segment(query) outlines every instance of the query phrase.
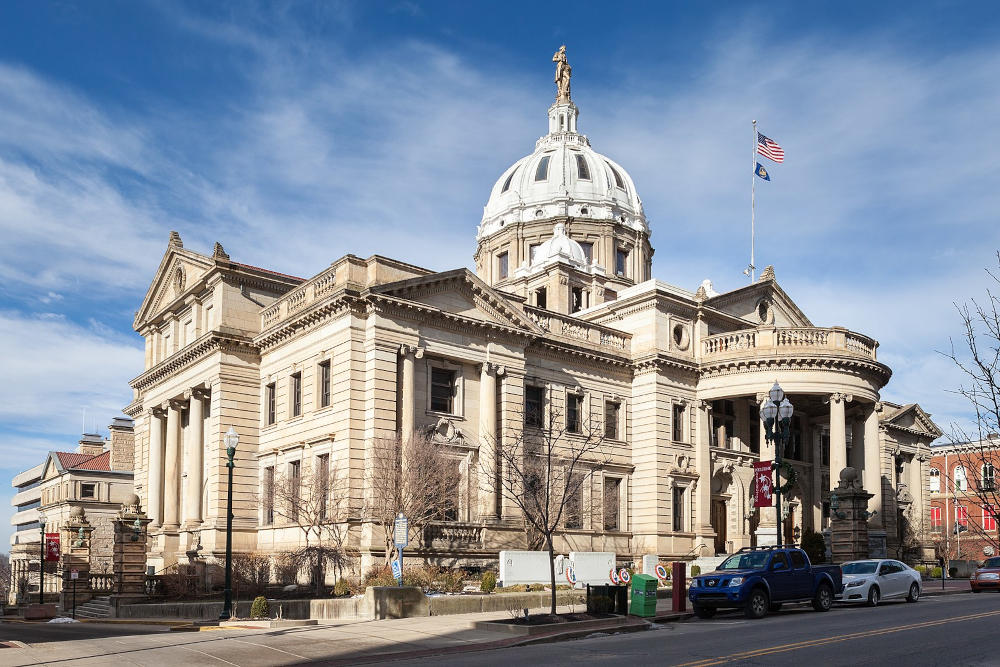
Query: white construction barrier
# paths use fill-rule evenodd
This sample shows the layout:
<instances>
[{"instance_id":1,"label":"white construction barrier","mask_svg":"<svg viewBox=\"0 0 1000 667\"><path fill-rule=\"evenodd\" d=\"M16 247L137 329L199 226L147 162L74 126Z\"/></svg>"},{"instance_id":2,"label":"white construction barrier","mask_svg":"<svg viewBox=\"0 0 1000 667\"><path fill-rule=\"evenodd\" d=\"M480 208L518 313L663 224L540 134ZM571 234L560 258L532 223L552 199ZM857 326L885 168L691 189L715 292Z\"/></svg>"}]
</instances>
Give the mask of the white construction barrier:
<instances>
[{"instance_id":1,"label":"white construction barrier","mask_svg":"<svg viewBox=\"0 0 1000 667\"><path fill-rule=\"evenodd\" d=\"M549 556L547 551L501 551L499 555L499 583L505 586L524 584L543 584L550 583L550 575ZM564 557L558 554L555 560L557 585L563 583L564 568Z\"/></svg>"},{"instance_id":2,"label":"white construction barrier","mask_svg":"<svg viewBox=\"0 0 1000 667\"><path fill-rule=\"evenodd\" d=\"M573 569L576 583L581 586L588 584L610 584L610 572L616 568L616 554L612 552L570 552L569 557L569 564Z\"/></svg>"},{"instance_id":3,"label":"white construction barrier","mask_svg":"<svg viewBox=\"0 0 1000 667\"><path fill-rule=\"evenodd\" d=\"M659 559L657 555L642 555L642 573L651 576L657 576L655 569L659 563Z\"/></svg>"}]
</instances>

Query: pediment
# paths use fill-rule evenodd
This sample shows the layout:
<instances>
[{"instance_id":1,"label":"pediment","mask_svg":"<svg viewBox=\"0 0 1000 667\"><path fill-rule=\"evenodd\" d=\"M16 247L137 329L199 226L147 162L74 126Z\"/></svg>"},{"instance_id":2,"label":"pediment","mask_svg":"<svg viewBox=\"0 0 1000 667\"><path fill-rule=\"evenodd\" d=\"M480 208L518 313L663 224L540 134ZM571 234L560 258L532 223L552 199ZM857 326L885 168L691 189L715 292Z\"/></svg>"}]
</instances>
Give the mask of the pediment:
<instances>
[{"instance_id":1,"label":"pediment","mask_svg":"<svg viewBox=\"0 0 1000 667\"><path fill-rule=\"evenodd\" d=\"M712 307L745 320L755 325L771 325L779 327L810 327L814 325L775 280L771 279L749 285L711 298L705 302Z\"/></svg>"},{"instance_id":2,"label":"pediment","mask_svg":"<svg viewBox=\"0 0 1000 667\"><path fill-rule=\"evenodd\" d=\"M491 288L465 268L406 280L372 288L373 293L387 295L424 305L444 312L515 328L525 329L541 335L542 330L527 316L517 303Z\"/></svg>"},{"instance_id":3,"label":"pediment","mask_svg":"<svg viewBox=\"0 0 1000 667\"><path fill-rule=\"evenodd\" d=\"M177 299L197 286L214 266L212 259L189 250L171 245L165 254L155 274L154 278L136 315L133 326L138 331Z\"/></svg>"},{"instance_id":4,"label":"pediment","mask_svg":"<svg viewBox=\"0 0 1000 667\"><path fill-rule=\"evenodd\" d=\"M936 439L944 433L932 420L930 415L923 410L918 404L914 403L902 407L893 415L884 421L888 424L911 431L918 431L924 433L932 439Z\"/></svg>"}]
</instances>

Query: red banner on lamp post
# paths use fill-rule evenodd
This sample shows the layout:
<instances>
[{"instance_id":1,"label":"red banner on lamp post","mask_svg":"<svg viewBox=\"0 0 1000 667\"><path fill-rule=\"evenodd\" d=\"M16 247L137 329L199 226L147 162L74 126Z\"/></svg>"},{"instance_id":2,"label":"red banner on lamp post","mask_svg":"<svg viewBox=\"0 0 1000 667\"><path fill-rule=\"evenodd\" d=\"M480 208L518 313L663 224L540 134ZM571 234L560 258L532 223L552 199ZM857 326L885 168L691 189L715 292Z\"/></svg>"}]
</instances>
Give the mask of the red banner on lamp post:
<instances>
[{"instance_id":1,"label":"red banner on lamp post","mask_svg":"<svg viewBox=\"0 0 1000 667\"><path fill-rule=\"evenodd\" d=\"M758 461L754 463L754 507L769 507L773 506L773 488L772 465L772 461Z\"/></svg>"},{"instance_id":2,"label":"red banner on lamp post","mask_svg":"<svg viewBox=\"0 0 1000 667\"><path fill-rule=\"evenodd\" d=\"M57 562L60 558L60 537L59 533L45 533L45 562Z\"/></svg>"}]
</instances>

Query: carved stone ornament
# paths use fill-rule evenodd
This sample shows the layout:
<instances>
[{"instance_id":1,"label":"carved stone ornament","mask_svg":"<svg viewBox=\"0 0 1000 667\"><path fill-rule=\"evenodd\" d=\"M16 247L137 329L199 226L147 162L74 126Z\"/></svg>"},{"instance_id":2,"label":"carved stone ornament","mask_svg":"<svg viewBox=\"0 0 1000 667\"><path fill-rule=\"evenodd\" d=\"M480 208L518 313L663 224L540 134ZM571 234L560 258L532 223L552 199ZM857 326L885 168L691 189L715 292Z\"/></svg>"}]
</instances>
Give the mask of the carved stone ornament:
<instances>
[{"instance_id":1,"label":"carved stone ornament","mask_svg":"<svg viewBox=\"0 0 1000 667\"><path fill-rule=\"evenodd\" d=\"M428 427L426 431L433 441L445 444L465 444L466 440L462 431L454 425L452 421L442 416L434 425Z\"/></svg>"},{"instance_id":2,"label":"carved stone ornament","mask_svg":"<svg viewBox=\"0 0 1000 667\"><path fill-rule=\"evenodd\" d=\"M572 73L572 69L567 59L566 52L566 46L562 45L552 58L552 62L556 62L556 68L554 81L557 87L556 102L570 102L570 82Z\"/></svg>"},{"instance_id":3,"label":"carved stone ornament","mask_svg":"<svg viewBox=\"0 0 1000 667\"><path fill-rule=\"evenodd\" d=\"M179 265L174 269L174 276L173 281L176 294L184 290L186 283L186 274L183 266Z\"/></svg>"},{"instance_id":4,"label":"carved stone ornament","mask_svg":"<svg viewBox=\"0 0 1000 667\"><path fill-rule=\"evenodd\" d=\"M230 258L228 254L225 251L223 247L219 242L215 242L212 255L214 259L229 260Z\"/></svg>"},{"instance_id":5,"label":"carved stone ornament","mask_svg":"<svg viewBox=\"0 0 1000 667\"><path fill-rule=\"evenodd\" d=\"M399 355L404 357L412 354L417 359L422 358L424 351L422 347L408 344L401 344L399 348Z\"/></svg>"},{"instance_id":6,"label":"carved stone ornament","mask_svg":"<svg viewBox=\"0 0 1000 667\"><path fill-rule=\"evenodd\" d=\"M135 494L131 494L122 504L118 517L120 518L143 515L140 502L139 496Z\"/></svg>"},{"instance_id":7,"label":"carved stone ornament","mask_svg":"<svg viewBox=\"0 0 1000 667\"><path fill-rule=\"evenodd\" d=\"M773 281L775 280L775 274L773 265L768 265L761 274L758 282Z\"/></svg>"},{"instance_id":8,"label":"carved stone ornament","mask_svg":"<svg viewBox=\"0 0 1000 667\"><path fill-rule=\"evenodd\" d=\"M177 248L183 248L183 243L179 234L177 231L170 231L169 240L169 246Z\"/></svg>"}]
</instances>

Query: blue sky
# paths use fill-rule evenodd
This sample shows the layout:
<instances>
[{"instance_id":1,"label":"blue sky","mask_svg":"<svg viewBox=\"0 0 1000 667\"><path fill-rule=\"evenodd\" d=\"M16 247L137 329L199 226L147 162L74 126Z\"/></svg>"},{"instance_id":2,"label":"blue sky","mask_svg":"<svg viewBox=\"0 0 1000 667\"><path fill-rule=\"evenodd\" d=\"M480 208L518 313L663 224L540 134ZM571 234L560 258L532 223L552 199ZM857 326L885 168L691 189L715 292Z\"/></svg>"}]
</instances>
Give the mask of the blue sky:
<instances>
[{"instance_id":1,"label":"blue sky","mask_svg":"<svg viewBox=\"0 0 1000 667\"><path fill-rule=\"evenodd\" d=\"M966 406L952 392L962 379L938 353L961 328L952 303L983 294L1000 240L1000 83L1000 10L995 3L457 3L37 2L0 3L0 366L0 480L39 462L49 449L73 450L83 421L102 430L131 398L127 382L142 370L141 341L129 326L174 228L193 249L207 251L217 239L236 260L308 276L345 253L388 255L439 270L471 265L476 226L492 182L546 131L546 109L553 97L551 53L567 43L581 131L632 174L653 228L655 277L693 290L707 276L720 291L740 286L748 259L751 119L786 149L787 158L758 189L758 265L774 264L779 281L817 325L843 325L881 340L880 357L896 371L884 399L919 402L944 426L967 418ZM8 545L10 489L0 487L0 550Z\"/></svg>"}]
</instances>

